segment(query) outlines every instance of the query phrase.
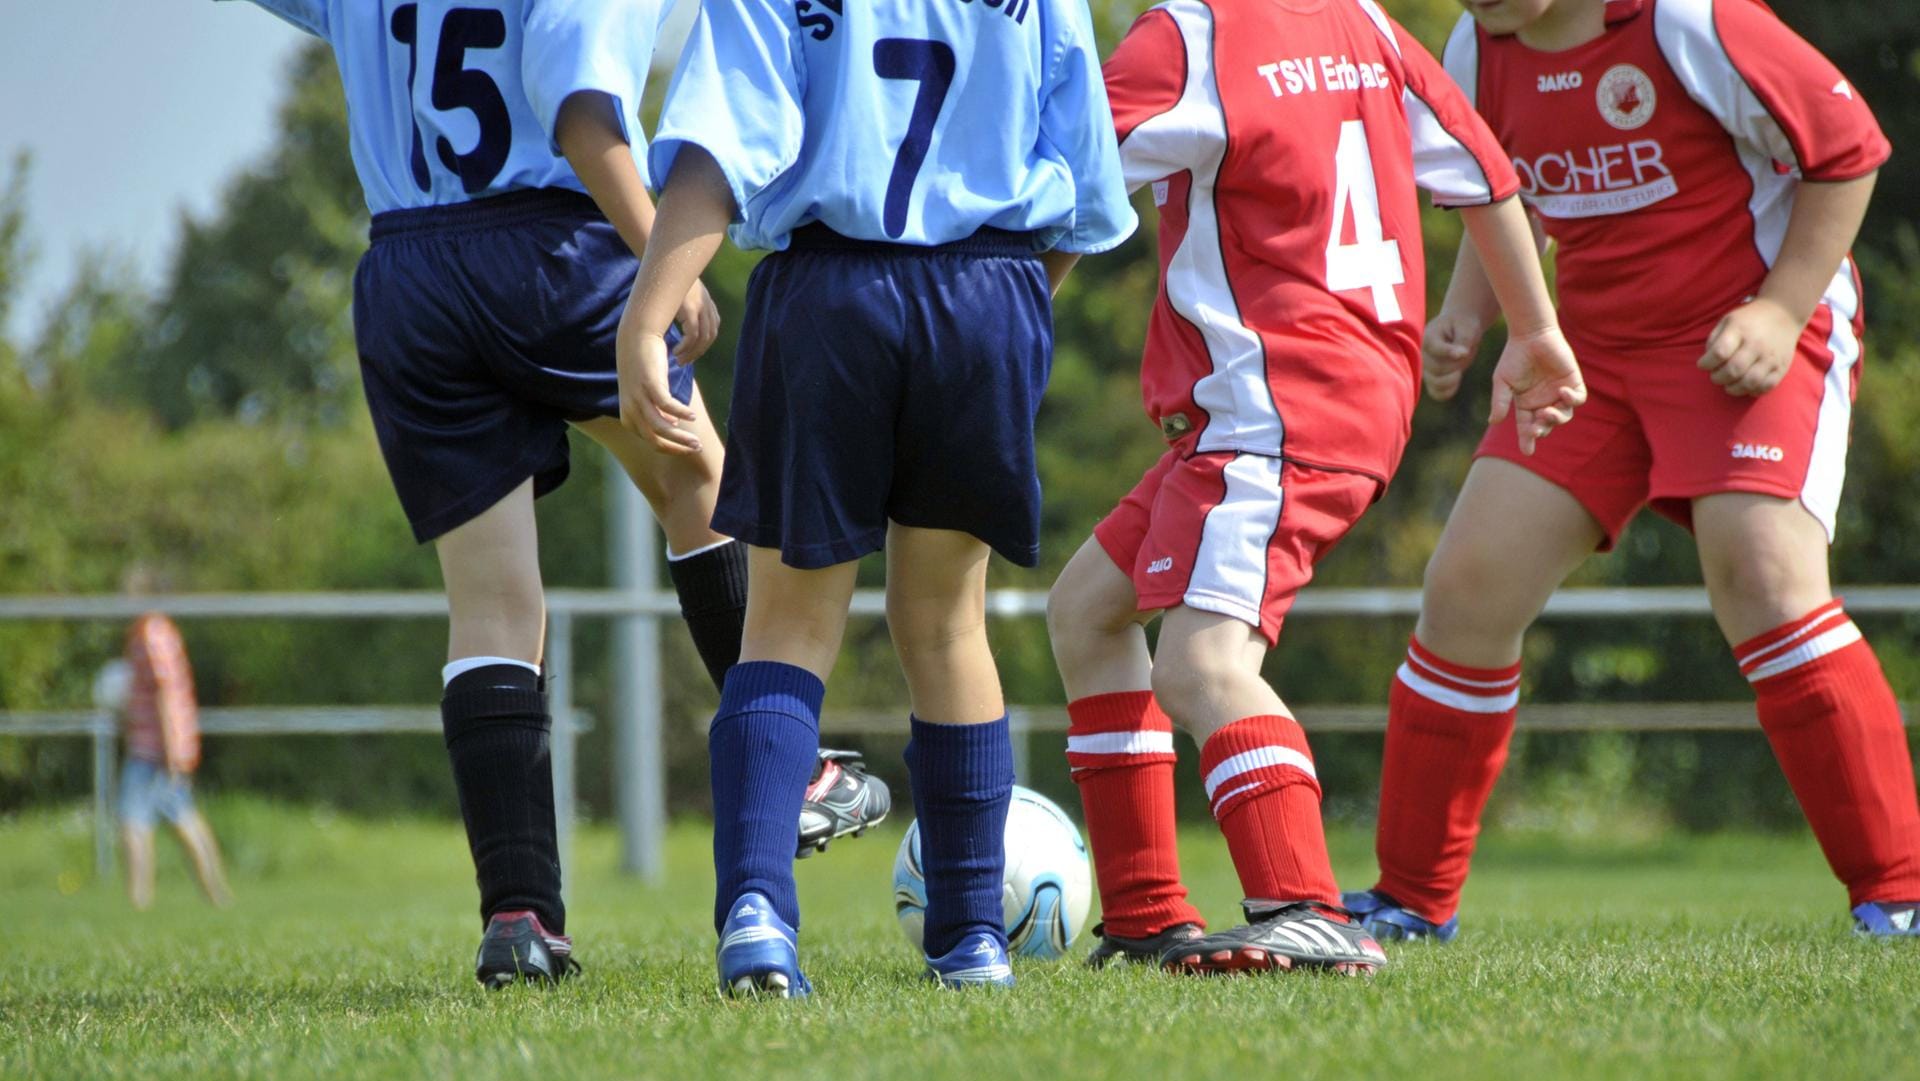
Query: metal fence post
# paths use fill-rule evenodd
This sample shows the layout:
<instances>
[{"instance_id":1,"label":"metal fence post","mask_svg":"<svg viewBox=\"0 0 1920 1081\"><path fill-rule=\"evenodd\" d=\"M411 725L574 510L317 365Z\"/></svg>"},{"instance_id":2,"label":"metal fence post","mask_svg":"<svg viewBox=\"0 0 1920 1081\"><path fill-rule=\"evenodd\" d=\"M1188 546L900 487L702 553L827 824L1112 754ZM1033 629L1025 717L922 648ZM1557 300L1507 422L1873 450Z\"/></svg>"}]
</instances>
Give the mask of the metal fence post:
<instances>
[{"instance_id":1,"label":"metal fence post","mask_svg":"<svg viewBox=\"0 0 1920 1081\"><path fill-rule=\"evenodd\" d=\"M1031 724L1030 711L1024 707L1015 706L1008 709L1009 731L1016 784L1029 785L1031 778L1030 748Z\"/></svg>"},{"instance_id":2,"label":"metal fence post","mask_svg":"<svg viewBox=\"0 0 1920 1081\"><path fill-rule=\"evenodd\" d=\"M651 612L615 617L612 638L613 698L610 711L613 728L615 797L621 836L621 870L656 885L664 879L663 841L666 811L660 616ZM611 582L618 590L652 593L658 584L658 533L641 495L620 469L609 469L607 498Z\"/></svg>"},{"instance_id":3,"label":"metal fence post","mask_svg":"<svg viewBox=\"0 0 1920 1081\"><path fill-rule=\"evenodd\" d=\"M114 745L115 727L113 714L102 711L94 716L92 739L93 811L95 862L97 876L102 879L110 877L114 871L113 842L113 815Z\"/></svg>"},{"instance_id":4,"label":"metal fence post","mask_svg":"<svg viewBox=\"0 0 1920 1081\"><path fill-rule=\"evenodd\" d=\"M563 896L567 894L573 868L572 847L575 813L575 781L576 737L571 683L573 675L573 614L563 609L551 613L545 664L552 720L550 746L557 839L562 872Z\"/></svg>"}]
</instances>

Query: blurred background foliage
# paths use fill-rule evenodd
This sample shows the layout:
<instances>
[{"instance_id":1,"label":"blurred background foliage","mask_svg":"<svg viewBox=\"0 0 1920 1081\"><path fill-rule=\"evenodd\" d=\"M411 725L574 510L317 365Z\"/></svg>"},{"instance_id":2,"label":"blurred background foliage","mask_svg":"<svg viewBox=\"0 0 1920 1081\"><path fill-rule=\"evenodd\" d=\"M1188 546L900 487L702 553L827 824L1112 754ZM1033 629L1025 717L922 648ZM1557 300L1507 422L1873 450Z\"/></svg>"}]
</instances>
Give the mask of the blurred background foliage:
<instances>
[{"instance_id":1,"label":"blurred background foliage","mask_svg":"<svg viewBox=\"0 0 1920 1081\"><path fill-rule=\"evenodd\" d=\"M432 552L413 545L389 487L361 400L348 300L367 220L348 154L344 107L331 57L316 44L291 66L275 147L230 183L213 215L183 221L178 249L158 288L144 288L108 254L91 257L31 341L0 341L0 592L114 591L137 563L177 590L437 588ZM1841 583L1920 581L1920 504L1912 478L1920 474L1920 182L1907 149L1920 145L1920 7L1861 0L1775 0L1781 15L1835 59L1874 104L1900 152L1886 172L1860 251L1870 288L1870 362L1860 405L1836 566ZM1041 426L1047 564L1036 574L996 565L995 585L1040 589L1162 447L1139 407L1136 367L1157 280L1151 206L1140 235L1115 254L1084 262L1057 303L1059 353ZM1529 829L1788 826L1798 818L1758 729L1750 734L1523 736L1495 804L1500 822ZM203 702L214 704L434 702L445 629L437 622L187 622ZM1527 641L1527 695L1538 701L1744 700L1747 691L1708 620L1542 624ZM439 740L429 737L216 740L203 770L204 784L367 811L454 808ZM1411 451L1389 494L1320 571L1323 585L1417 585L1485 417L1485 365L1470 394L1419 409ZM1293 701L1382 703L1411 626L1399 621L1296 619L1267 675ZM122 628L104 625L0 624L0 708L82 707L94 669L118 649ZM541 504L542 556L552 586L598 586L609 579L600 505L602 456L577 438L574 481ZM705 806L704 727L714 694L677 624L667 633L672 798L684 812ZM0 810L82 794L86 751L77 741L0 739ZM1580 584L1697 584L1690 540L1667 523L1643 516L1615 554L1588 563ZM852 628L828 707L898 707L905 695L879 623L866 621ZM1379 737L1320 735L1315 744L1332 816L1369 816L1378 779ZM1062 696L1039 621L998 622L994 635L1011 701L1056 704ZM709 402L722 411L731 383L728 363L752 257L728 248L707 280L730 326L701 372ZM23 158L0 177L0 317L30 256ZM1918 616L1865 620L1901 696L1920 694ZM577 701L606 716L605 628L586 622L579 641ZM1416 36L1437 50L1460 11L1452 0L1385 0ZM1430 212L1426 248L1437 302L1459 238L1456 222ZM1036 736L1033 757L1040 787L1069 795L1057 737ZM1143 4L1095 1L1103 43L1111 47ZM590 813L609 809L610 778L589 766L580 787ZM868 745L881 771L898 777L895 742ZM604 762L605 725L591 735L582 762Z\"/></svg>"}]
</instances>

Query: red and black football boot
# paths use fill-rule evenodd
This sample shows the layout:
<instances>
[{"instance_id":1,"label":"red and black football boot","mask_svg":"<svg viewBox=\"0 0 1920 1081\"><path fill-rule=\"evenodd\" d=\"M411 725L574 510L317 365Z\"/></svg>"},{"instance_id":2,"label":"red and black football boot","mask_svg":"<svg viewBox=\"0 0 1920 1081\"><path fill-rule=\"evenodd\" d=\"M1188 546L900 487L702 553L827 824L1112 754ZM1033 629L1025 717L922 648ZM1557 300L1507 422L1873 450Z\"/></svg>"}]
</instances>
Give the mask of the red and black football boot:
<instances>
[{"instance_id":1,"label":"red and black football boot","mask_svg":"<svg viewBox=\"0 0 1920 1081\"><path fill-rule=\"evenodd\" d=\"M1160 962L1167 971L1209 975L1306 969L1326 970L1349 975L1369 975L1387 963L1387 957L1370 933L1344 909L1310 902L1243 901L1248 925L1195 938L1167 949Z\"/></svg>"},{"instance_id":2,"label":"red and black football boot","mask_svg":"<svg viewBox=\"0 0 1920 1081\"><path fill-rule=\"evenodd\" d=\"M857 752L822 749L815 772L805 792L799 819L797 857L804 858L825 850L832 840L848 835L859 836L869 828L884 821L891 809L890 791L884 782L866 772L863 757Z\"/></svg>"},{"instance_id":3,"label":"red and black football boot","mask_svg":"<svg viewBox=\"0 0 1920 1081\"><path fill-rule=\"evenodd\" d=\"M1086 959L1088 968L1100 969L1117 960L1135 963L1159 963L1167 951L1179 945L1201 937L1205 934L1204 928L1197 923L1183 922L1164 929L1150 936L1139 938L1127 938L1106 933L1104 924L1096 924L1092 931L1100 941Z\"/></svg>"},{"instance_id":4,"label":"red and black football boot","mask_svg":"<svg viewBox=\"0 0 1920 1081\"><path fill-rule=\"evenodd\" d=\"M533 983L555 983L578 972L580 967L571 957L572 943L569 937L547 932L536 913L527 910L497 912L491 917L476 955L475 966L476 979L489 989L499 989L518 981Z\"/></svg>"}]
</instances>

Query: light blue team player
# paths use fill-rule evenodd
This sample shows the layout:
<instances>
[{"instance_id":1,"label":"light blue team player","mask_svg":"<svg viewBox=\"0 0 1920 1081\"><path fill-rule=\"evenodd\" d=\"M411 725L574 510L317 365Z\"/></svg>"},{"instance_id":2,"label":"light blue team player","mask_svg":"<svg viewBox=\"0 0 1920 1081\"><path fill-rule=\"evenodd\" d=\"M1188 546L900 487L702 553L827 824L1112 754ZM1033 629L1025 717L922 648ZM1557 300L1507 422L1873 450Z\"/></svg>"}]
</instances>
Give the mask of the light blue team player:
<instances>
[{"instance_id":1,"label":"light blue team player","mask_svg":"<svg viewBox=\"0 0 1920 1081\"><path fill-rule=\"evenodd\" d=\"M983 623L989 551L1028 567L1038 562L1039 498L1032 428L1052 354L1051 295L1078 256L1118 246L1134 229L1085 0L707 0L675 77L650 158L663 186L661 219L620 331L621 419L670 453L706 453L710 438L669 391L666 334L678 301L712 258L729 223L740 246L776 250L753 273L743 327L716 528L751 544L746 637L710 731L720 986L732 993L803 994L810 988L798 965L792 828L817 742L819 710L842 636L859 558L886 547L889 625L912 696L910 771L928 891L925 934L928 974L946 985L1012 984L1001 907L1004 825L1013 775L1005 707Z\"/></svg>"},{"instance_id":2,"label":"light blue team player","mask_svg":"<svg viewBox=\"0 0 1920 1081\"><path fill-rule=\"evenodd\" d=\"M618 424L614 341L620 314L654 223L637 112L667 0L254 0L262 7L330 42L344 82L354 162L372 215L372 244L355 277L354 321L366 395L391 477L418 541L436 543L453 616L442 703L444 730L479 885L483 934L476 976L489 986L562 976L573 967L562 899L547 740L550 720L540 665L545 621L532 502L567 477L569 424L608 447L648 499L667 533L673 575L693 637L716 684L737 655L745 598L745 553L709 526L720 475L720 449L686 368L676 365L673 391L691 430L706 434L709 451L693 456L665 456ZM885 791L842 755L828 766L811 844L864 827L885 811ZM689 362L713 342L719 319L704 287L690 278L669 312L685 335L675 351Z\"/></svg>"}]
</instances>

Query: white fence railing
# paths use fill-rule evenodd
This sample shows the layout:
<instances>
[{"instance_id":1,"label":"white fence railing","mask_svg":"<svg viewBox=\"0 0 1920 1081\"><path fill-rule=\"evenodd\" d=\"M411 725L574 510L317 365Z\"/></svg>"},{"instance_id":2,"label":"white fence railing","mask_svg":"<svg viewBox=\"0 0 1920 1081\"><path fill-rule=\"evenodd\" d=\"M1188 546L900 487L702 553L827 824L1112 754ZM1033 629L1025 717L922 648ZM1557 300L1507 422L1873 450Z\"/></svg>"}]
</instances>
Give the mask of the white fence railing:
<instances>
[{"instance_id":1,"label":"white fence railing","mask_svg":"<svg viewBox=\"0 0 1920 1081\"><path fill-rule=\"evenodd\" d=\"M549 630L545 665L553 714L576 722L554 726L552 752L563 853L570 851L577 733L582 723L573 701L575 619L611 618L633 648L616 650L627 661L606 721L616 736L614 779L623 843L623 866L653 880L661 876L666 803L659 624L678 617L678 598L662 590L560 590L548 592ZM429 592L342 592L338 593L220 593L144 596L0 595L0 621L122 621L158 609L178 619L340 619L445 618L445 596ZM430 706L352 708L210 709L203 711L203 730L210 735L439 732L438 711ZM1522 723L1529 730L1703 730L1752 728L1754 721L1749 703L1530 704ZM1691 588L1563 589L1546 607L1545 618L1624 619L1709 616L1705 592ZM93 711L0 714L0 736L69 735L93 738L97 858L110 861L109 803L113 757L111 720ZM1420 610L1417 589L1325 589L1302 593L1289 617L1412 617ZM1842 589L1853 615L1920 613L1920 586L1873 586ZM1379 706L1301 706L1298 711L1307 728L1322 731L1381 731L1385 714ZM988 614L1006 619L1044 615L1044 592L1007 590L988 594ZM897 714L832 711L825 723L831 733L898 732ZM1064 729L1064 712L1054 707L1014 707L1010 712L1015 733ZM857 616L883 616L885 598L876 591L859 591L852 605Z\"/></svg>"}]
</instances>

